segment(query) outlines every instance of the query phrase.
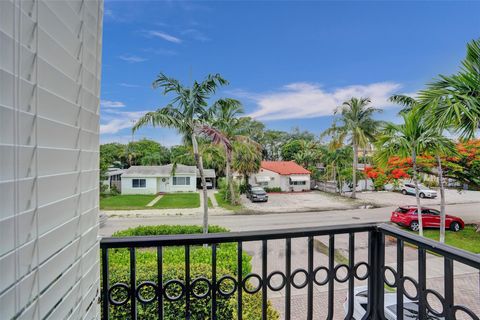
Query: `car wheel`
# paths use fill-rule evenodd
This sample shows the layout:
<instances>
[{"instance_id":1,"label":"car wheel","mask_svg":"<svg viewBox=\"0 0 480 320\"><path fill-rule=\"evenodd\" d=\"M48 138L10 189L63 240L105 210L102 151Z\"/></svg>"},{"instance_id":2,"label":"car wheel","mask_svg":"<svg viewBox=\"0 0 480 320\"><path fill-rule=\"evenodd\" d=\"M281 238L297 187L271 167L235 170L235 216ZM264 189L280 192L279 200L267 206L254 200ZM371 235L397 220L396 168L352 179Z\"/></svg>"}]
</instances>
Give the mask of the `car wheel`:
<instances>
[{"instance_id":1,"label":"car wheel","mask_svg":"<svg viewBox=\"0 0 480 320\"><path fill-rule=\"evenodd\" d=\"M424 193L420 193L419 196L419 197L423 199L424 197L425 199L425 194Z\"/></svg>"},{"instance_id":2,"label":"car wheel","mask_svg":"<svg viewBox=\"0 0 480 320\"><path fill-rule=\"evenodd\" d=\"M418 231L419 229L419 225L418 221L412 221L410 225L410 229L413 231Z\"/></svg>"},{"instance_id":3,"label":"car wheel","mask_svg":"<svg viewBox=\"0 0 480 320\"><path fill-rule=\"evenodd\" d=\"M405 189L401 191L403 195L407 195L407 191Z\"/></svg>"},{"instance_id":4,"label":"car wheel","mask_svg":"<svg viewBox=\"0 0 480 320\"><path fill-rule=\"evenodd\" d=\"M450 226L450 229L455 232L461 231L460 230L460 224L457 222L452 222Z\"/></svg>"}]
</instances>

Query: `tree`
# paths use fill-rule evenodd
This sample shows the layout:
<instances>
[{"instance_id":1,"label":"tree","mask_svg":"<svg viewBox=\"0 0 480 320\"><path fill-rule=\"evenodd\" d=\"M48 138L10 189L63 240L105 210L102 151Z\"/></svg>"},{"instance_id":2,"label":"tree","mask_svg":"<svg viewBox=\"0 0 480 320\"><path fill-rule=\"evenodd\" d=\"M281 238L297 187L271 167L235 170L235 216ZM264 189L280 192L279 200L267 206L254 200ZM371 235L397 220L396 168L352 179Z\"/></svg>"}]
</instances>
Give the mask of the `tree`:
<instances>
[{"instance_id":1,"label":"tree","mask_svg":"<svg viewBox=\"0 0 480 320\"><path fill-rule=\"evenodd\" d=\"M353 155L352 148L343 146L341 142L334 138L329 144L327 149L325 149L321 160L328 165L326 165L326 171L325 175L327 180L332 177L339 192L341 195L343 188L343 180L340 173L345 171L344 169L352 164Z\"/></svg>"},{"instance_id":2,"label":"tree","mask_svg":"<svg viewBox=\"0 0 480 320\"><path fill-rule=\"evenodd\" d=\"M419 230L419 234L423 237L423 227L418 182L418 156L430 152L435 154L440 153L447 152L451 142L434 128L427 125L422 117L422 114L418 108L414 108L410 111L405 113L400 113L405 123L401 124L386 123L378 140L377 147L376 160L381 164L386 164L390 158L394 156L407 157L411 156L413 168L413 180L415 185Z\"/></svg>"},{"instance_id":3,"label":"tree","mask_svg":"<svg viewBox=\"0 0 480 320\"><path fill-rule=\"evenodd\" d=\"M159 143L155 141L147 139L143 139L128 143L127 148L128 152L133 155L132 165L159 165L168 164L170 159L170 151Z\"/></svg>"},{"instance_id":4,"label":"tree","mask_svg":"<svg viewBox=\"0 0 480 320\"><path fill-rule=\"evenodd\" d=\"M427 152L434 152L437 163L437 171L440 190L440 198L441 202L440 207L440 242L445 242L446 208L445 189L441 156L444 155L454 155L455 149L453 142L446 138L445 138L432 145ZM421 105L419 101L411 97L403 95L395 95L390 98L390 101L400 104L404 106L403 114L410 112L417 112L425 117L425 109L421 109ZM445 129L442 123L428 121L426 124L428 130L436 131L438 136L442 136L442 133Z\"/></svg>"},{"instance_id":5,"label":"tree","mask_svg":"<svg viewBox=\"0 0 480 320\"><path fill-rule=\"evenodd\" d=\"M123 169L126 165L126 145L119 143L109 143L100 145L100 159L108 166L117 166Z\"/></svg>"},{"instance_id":6,"label":"tree","mask_svg":"<svg viewBox=\"0 0 480 320\"><path fill-rule=\"evenodd\" d=\"M204 233L208 233L208 196L206 182L203 167L203 162L201 154L199 153L198 136L201 129L207 122L208 118L208 100L216 91L219 86L226 85L228 82L218 74L209 75L201 82L194 81L190 88L183 85L177 80L160 73L153 83L153 89L162 88L164 96L172 92L175 96L168 105L151 112L147 112L144 116L139 119L132 129L134 131L147 125L158 126L176 129L183 137L184 142L191 144L197 168L198 168L201 180L203 192L203 229Z\"/></svg>"},{"instance_id":7,"label":"tree","mask_svg":"<svg viewBox=\"0 0 480 320\"><path fill-rule=\"evenodd\" d=\"M244 142L250 139L245 135L246 129L239 120L239 115L243 113L243 109L240 102L234 99L220 99L214 104L210 110L210 125L214 128L218 130L218 132L211 131L209 135L208 133L209 129L206 129L209 136L214 136L214 140L223 146L225 153L226 165L225 170L227 186L229 190L226 194L230 203L235 205L236 200L233 182L232 166L233 158L233 141Z\"/></svg>"},{"instance_id":8,"label":"tree","mask_svg":"<svg viewBox=\"0 0 480 320\"><path fill-rule=\"evenodd\" d=\"M266 130L262 138L259 142L262 147L263 157L265 160L269 160L273 161L280 160L281 156L280 152L282 145L288 141L288 133L283 131L275 130Z\"/></svg>"},{"instance_id":9,"label":"tree","mask_svg":"<svg viewBox=\"0 0 480 320\"><path fill-rule=\"evenodd\" d=\"M375 140L376 129L380 125L380 121L373 120L372 116L381 110L368 106L371 102L369 98L351 98L336 109L335 114L336 115L340 114L340 116L335 122L333 126L325 131L323 135L336 135L336 139L342 142L348 140L353 150L352 181L353 187L351 197L356 198L357 175L358 161L358 155L359 147L363 147Z\"/></svg>"},{"instance_id":10,"label":"tree","mask_svg":"<svg viewBox=\"0 0 480 320\"><path fill-rule=\"evenodd\" d=\"M251 144L247 144L238 142L234 142L233 145L234 151L235 149L233 160L233 169L242 174L245 180L245 184L248 184L248 177L252 174L258 172L260 169L262 157L260 150L257 145Z\"/></svg>"},{"instance_id":11,"label":"tree","mask_svg":"<svg viewBox=\"0 0 480 320\"><path fill-rule=\"evenodd\" d=\"M480 122L480 39L476 39L467 44L467 54L465 58L462 62L461 70L456 74L449 76L440 75L438 79L427 85L425 90L420 91L419 98L423 110L431 114L431 118L427 121L443 128L450 128L460 133L461 138L470 138L474 137L479 128Z\"/></svg>"},{"instance_id":12,"label":"tree","mask_svg":"<svg viewBox=\"0 0 480 320\"><path fill-rule=\"evenodd\" d=\"M287 161L294 160L296 155L302 150L302 141L304 140L299 140L295 139L289 141L280 147L280 152L282 160Z\"/></svg>"}]
</instances>

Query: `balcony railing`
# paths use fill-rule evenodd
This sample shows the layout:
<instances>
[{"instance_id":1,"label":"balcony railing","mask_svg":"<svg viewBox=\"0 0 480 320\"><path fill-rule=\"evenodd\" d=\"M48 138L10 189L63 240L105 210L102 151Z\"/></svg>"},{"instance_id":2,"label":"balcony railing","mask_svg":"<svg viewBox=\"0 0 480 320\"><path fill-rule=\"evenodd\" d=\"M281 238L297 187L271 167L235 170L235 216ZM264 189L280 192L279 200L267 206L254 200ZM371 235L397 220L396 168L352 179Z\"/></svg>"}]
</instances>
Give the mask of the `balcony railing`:
<instances>
[{"instance_id":1,"label":"balcony railing","mask_svg":"<svg viewBox=\"0 0 480 320\"><path fill-rule=\"evenodd\" d=\"M393 311L398 319L407 318L404 300L417 306L414 319L478 319L480 300L474 300L473 305L455 304L454 287L454 262L470 267L478 274L480 267L480 257L476 255L421 237L389 225L359 224L336 226L228 233L116 238L103 238L100 243L102 254L102 319L108 319L111 308L128 306L127 317L137 319L137 305L156 303L156 318L164 319L164 303L184 299L184 311L178 318L195 318L191 308L192 299L210 299L210 319L217 319L217 304L220 299L235 297L238 319L242 319L242 296L261 292L261 319L267 319L268 293L283 290L284 298L282 315L285 319L298 318L314 319L315 304L320 302L314 296L314 286L326 286L327 297L325 314L327 319L352 319L355 311L355 283L361 281L367 282L366 298L368 302L362 319L392 319L385 312L385 298L386 287L397 296ZM183 280L176 279L165 282L162 277L163 263L162 254L165 247L184 246L184 260L185 272ZM129 283L109 283L109 251L119 248L129 250L130 261L129 272ZM157 249L157 281L139 282L136 278L136 252L147 248ZM223 275L217 279L217 247L225 243L236 243L238 250L236 275ZM211 250L211 277L192 278L190 274L191 262L191 247L205 245ZM443 259L443 295L427 286L427 255L433 254L437 259ZM245 276L241 274L244 245L255 241L261 243L260 250L261 268ZM268 270L269 257L268 253L269 243L279 240L284 243L284 270ZM292 241L301 238L306 239L305 267L292 270ZM345 314L334 313L335 283L347 283ZM306 306L304 315L292 314L292 292L293 288L305 290ZM416 276L404 274L404 254L406 245L416 254ZM316 250L314 241L318 237L328 238L328 248L323 252L328 258L326 263L315 263ZM341 236L347 239L348 262L336 263L336 238ZM357 256L355 242L359 233L367 236L367 254ZM388 257L390 264L386 265L385 248L386 240L393 241L397 260ZM153 296L146 300L139 291L148 287L153 291ZM208 290L200 294L193 288L202 281ZM123 299L119 301L111 297L114 290L123 292ZM221 286L225 281L233 284L227 293ZM167 292L173 286L178 286L177 294L173 296ZM276 285L271 279L275 277L279 280ZM257 285L247 284L254 279ZM323 279L318 279L320 274L324 274Z\"/></svg>"}]
</instances>

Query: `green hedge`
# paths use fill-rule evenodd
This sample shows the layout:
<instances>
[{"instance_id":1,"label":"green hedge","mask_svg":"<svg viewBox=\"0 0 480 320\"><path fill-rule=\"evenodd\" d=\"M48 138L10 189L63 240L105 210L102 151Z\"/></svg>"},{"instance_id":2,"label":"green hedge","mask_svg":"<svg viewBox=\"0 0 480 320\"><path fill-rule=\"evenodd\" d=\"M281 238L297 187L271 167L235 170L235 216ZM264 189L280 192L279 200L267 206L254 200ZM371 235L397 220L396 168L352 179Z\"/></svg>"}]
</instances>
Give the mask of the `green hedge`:
<instances>
[{"instance_id":1,"label":"green hedge","mask_svg":"<svg viewBox=\"0 0 480 320\"><path fill-rule=\"evenodd\" d=\"M281 188L279 187L266 187L263 189L267 192L282 192Z\"/></svg>"},{"instance_id":2,"label":"green hedge","mask_svg":"<svg viewBox=\"0 0 480 320\"><path fill-rule=\"evenodd\" d=\"M185 255L184 247L168 247L163 250L163 283L169 280L176 279L183 281L185 276ZM117 232L113 235L118 237L148 235L181 234L202 233L201 226L160 225L158 226L142 226ZM110 274L109 281L110 286L118 282L129 283L130 268L129 249L109 249L109 270ZM157 283L157 258L156 249L136 249L136 273L137 285L145 281L151 281ZM205 277L211 280L211 247L192 246L190 250L190 271L192 280L198 277ZM227 243L217 246L217 280L224 275L230 275L236 278L238 272L236 263L237 247L235 243ZM243 297L243 314L245 319L261 319L261 292L253 295L245 293ZM231 319L236 318L236 294L227 299L217 295L217 313L218 319ZM210 299L201 299L191 298L192 319L210 319L211 306ZM164 301L164 318L170 320L179 319L184 319L185 297L175 302ZM137 301L138 319L156 319L157 301L146 305ZM110 306L110 315L112 319L128 319L130 302L122 306ZM245 276L251 272L251 257L243 251L242 275ZM268 311L270 319L279 319L279 315L269 303ZM209 232L226 232L229 230L218 226L209 226ZM195 291L199 293L205 292L206 286L202 281L195 287ZM143 289L141 293L145 299L152 297L153 293L151 289ZM169 295L176 296L181 289L174 286L167 291ZM228 291L232 285L231 281L227 281L222 284L223 291ZM117 291L112 294L116 300L121 300L123 292Z\"/></svg>"},{"instance_id":3,"label":"green hedge","mask_svg":"<svg viewBox=\"0 0 480 320\"><path fill-rule=\"evenodd\" d=\"M195 234L202 233L204 229L200 226L194 225L155 225L153 226L140 226L116 232L111 236L114 237L143 236L158 235L189 234ZM219 226L214 225L210 225L208 229L210 233L214 233L229 232L230 230L226 228Z\"/></svg>"}]
</instances>

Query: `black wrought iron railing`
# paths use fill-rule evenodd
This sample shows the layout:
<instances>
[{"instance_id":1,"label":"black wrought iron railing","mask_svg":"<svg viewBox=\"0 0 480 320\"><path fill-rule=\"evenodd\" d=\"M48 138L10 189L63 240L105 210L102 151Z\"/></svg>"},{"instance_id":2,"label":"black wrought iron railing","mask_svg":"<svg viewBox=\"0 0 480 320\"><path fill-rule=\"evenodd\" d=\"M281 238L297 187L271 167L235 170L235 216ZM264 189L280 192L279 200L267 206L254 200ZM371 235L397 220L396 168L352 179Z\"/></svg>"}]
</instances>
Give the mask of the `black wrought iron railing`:
<instances>
[{"instance_id":1,"label":"black wrought iron railing","mask_svg":"<svg viewBox=\"0 0 480 320\"><path fill-rule=\"evenodd\" d=\"M459 263L473 269L473 280L480 270L480 257L399 229L390 225L359 224L351 225L243 232L185 235L114 238L103 238L100 243L102 254L102 319L109 319L114 308L124 308L124 318L137 319L139 306L156 305L151 318L165 319L164 305L173 301L184 301L178 319L196 319L195 310L192 305L195 299L204 299L208 301L210 319L219 319L226 316L218 314L220 299L235 299L235 318L242 319L244 303L242 296L256 294L261 295L261 307L257 318L268 319L269 293L282 291L281 315L284 319L299 318L313 319L319 315L314 315L315 305L320 303L314 292L315 287L325 287L326 299L322 304L327 319L392 319L392 315L398 319L410 318L417 319L479 319L480 301L475 294L462 299L455 299L454 263ZM182 279L164 279L163 253L167 247L183 247L184 259L184 273ZM237 245L236 274L217 275L217 248L225 243L232 243ZM136 276L137 267L136 253L143 250L154 250L156 254L156 281L144 281ZM206 276L191 277L191 249L206 244L211 252L211 269ZM109 256L118 249L129 251L128 282L116 282L110 275ZM436 261L443 258L443 274L441 278L443 294L428 286L427 255L435 255ZM262 260L257 270L245 275L242 271L244 260L244 246L252 242L260 242L260 254L254 258ZM281 270L269 270L269 242L284 241L284 264ZM305 267L292 269L292 241L306 238ZM305 301L304 314L292 311L292 290L304 290ZM346 283L345 306L335 308L335 283ZM416 275L406 273L404 253L408 245L410 255L416 253ZM315 241L318 237L328 238L328 245L320 254L329 257L325 263L318 263ZM337 259L336 238L345 237L347 259ZM360 233L367 238L366 253L357 255L356 238ZM386 239L390 242L389 251L395 246L396 258L387 264L385 255ZM366 303L357 303L357 282L366 282L363 299ZM148 299L141 294L147 287L151 292ZM199 293L196 288L200 283L205 289ZM227 281L231 284L226 290L224 285ZM392 295L396 298L392 304Z\"/></svg>"}]
</instances>

